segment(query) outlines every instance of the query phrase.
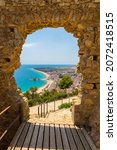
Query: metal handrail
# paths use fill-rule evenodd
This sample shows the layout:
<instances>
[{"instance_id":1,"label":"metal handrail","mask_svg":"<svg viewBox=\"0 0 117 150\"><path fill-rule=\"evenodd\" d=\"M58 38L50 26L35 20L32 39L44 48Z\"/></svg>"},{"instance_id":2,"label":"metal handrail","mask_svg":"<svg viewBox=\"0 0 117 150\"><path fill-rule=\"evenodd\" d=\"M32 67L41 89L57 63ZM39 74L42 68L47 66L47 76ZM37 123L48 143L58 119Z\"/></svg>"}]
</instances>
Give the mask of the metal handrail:
<instances>
[{"instance_id":1,"label":"metal handrail","mask_svg":"<svg viewBox=\"0 0 117 150\"><path fill-rule=\"evenodd\" d=\"M0 111L0 115L2 115L8 110L12 107L11 105L6 108L1 112Z\"/></svg>"},{"instance_id":2,"label":"metal handrail","mask_svg":"<svg viewBox=\"0 0 117 150\"><path fill-rule=\"evenodd\" d=\"M0 141L1 141L3 137L4 137L14 124L20 117L20 115L18 115L7 128L0 137Z\"/></svg>"}]
</instances>

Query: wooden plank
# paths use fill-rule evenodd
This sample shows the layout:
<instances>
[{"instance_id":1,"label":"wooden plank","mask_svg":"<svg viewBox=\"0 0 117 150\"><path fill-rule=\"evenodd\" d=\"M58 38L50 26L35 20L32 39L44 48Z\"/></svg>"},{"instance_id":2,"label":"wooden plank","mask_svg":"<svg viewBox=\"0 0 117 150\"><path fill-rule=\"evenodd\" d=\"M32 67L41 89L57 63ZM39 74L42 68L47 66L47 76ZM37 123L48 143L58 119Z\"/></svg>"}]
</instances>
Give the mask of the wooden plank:
<instances>
[{"instance_id":1,"label":"wooden plank","mask_svg":"<svg viewBox=\"0 0 117 150\"><path fill-rule=\"evenodd\" d=\"M74 126L70 125L70 127L72 134L74 138L74 140L76 144L78 150L85 150L80 139Z\"/></svg>"},{"instance_id":2,"label":"wooden plank","mask_svg":"<svg viewBox=\"0 0 117 150\"><path fill-rule=\"evenodd\" d=\"M74 141L72 134L70 130L70 127L67 125L65 125L65 129L69 143L71 149L76 150L77 150L77 147Z\"/></svg>"},{"instance_id":3,"label":"wooden plank","mask_svg":"<svg viewBox=\"0 0 117 150\"><path fill-rule=\"evenodd\" d=\"M56 140L57 150L63 150L62 141L60 131L59 125L55 125L55 130Z\"/></svg>"},{"instance_id":4,"label":"wooden plank","mask_svg":"<svg viewBox=\"0 0 117 150\"><path fill-rule=\"evenodd\" d=\"M47 150L50 146L50 150L56 150L54 149L61 150L71 150L69 149L78 150L97 150L93 142L89 136L84 128L79 128L75 126L69 125L71 126L65 125L56 125L52 124L51 123L50 128L48 124L42 124L40 125L36 124L36 125L28 123L22 123L18 130L9 147L8 150L29 150ZM49 134L50 132L50 135ZM50 137L50 140L49 138Z\"/></svg>"},{"instance_id":5,"label":"wooden plank","mask_svg":"<svg viewBox=\"0 0 117 150\"><path fill-rule=\"evenodd\" d=\"M45 150L49 149L49 124L45 124L44 135L43 148L43 150Z\"/></svg>"},{"instance_id":6,"label":"wooden plank","mask_svg":"<svg viewBox=\"0 0 117 150\"><path fill-rule=\"evenodd\" d=\"M44 124L40 124L39 135L37 141L36 150L42 150L43 141L44 131Z\"/></svg>"},{"instance_id":7,"label":"wooden plank","mask_svg":"<svg viewBox=\"0 0 117 150\"><path fill-rule=\"evenodd\" d=\"M30 127L27 134L25 139L23 140L25 140L22 147L22 150L28 150L31 139L33 133L34 125L35 124L30 124Z\"/></svg>"},{"instance_id":8,"label":"wooden plank","mask_svg":"<svg viewBox=\"0 0 117 150\"><path fill-rule=\"evenodd\" d=\"M56 142L55 137L56 139L55 134L54 124L51 124L50 127L50 150L55 150L56 148Z\"/></svg>"},{"instance_id":9,"label":"wooden plank","mask_svg":"<svg viewBox=\"0 0 117 150\"><path fill-rule=\"evenodd\" d=\"M16 145L17 142L23 130L23 128L24 128L26 123L22 123L18 129L12 141L11 142L9 147L8 150L13 150Z\"/></svg>"},{"instance_id":10,"label":"wooden plank","mask_svg":"<svg viewBox=\"0 0 117 150\"><path fill-rule=\"evenodd\" d=\"M31 123L26 123L26 124L20 137L18 140L18 141L15 147L15 150L21 150L23 144L28 131L30 124Z\"/></svg>"},{"instance_id":11,"label":"wooden plank","mask_svg":"<svg viewBox=\"0 0 117 150\"><path fill-rule=\"evenodd\" d=\"M36 146L36 144L38 136L40 125L38 124L36 124L33 132L32 138L30 143L29 150L35 150Z\"/></svg>"},{"instance_id":12,"label":"wooden plank","mask_svg":"<svg viewBox=\"0 0 117 150\"><path fill-rule=\"evenodd\" d=\"M85 129L85 128L82 127L81 130L83 133L90 146L92 150L97 150L97 149L94 143L93 142Z\"/></svg>"},{"instance_id":13,"label":"wooden plank","mask_svg":"<svg viewBox=\"0 0 117 150\"><path fill-rule=\"evenodd\" d=\"M85 149L86 150L91 150L90 146L89 145L81 131L81 129L76 126L75 127L80 138L83 145Z\"/></svg>"},{"instance_id":14,"label":"wooden plank","mask_svg":"<svg viewBox=\"0 0 117 150\"><path fill-rule=\"evenodd\" d=\"M65 130L64 125L60 125L60 129L62 137L62 141L64 149L65 150L70 150L70 149L67 137Z\"/></svg>"}]
</instances>

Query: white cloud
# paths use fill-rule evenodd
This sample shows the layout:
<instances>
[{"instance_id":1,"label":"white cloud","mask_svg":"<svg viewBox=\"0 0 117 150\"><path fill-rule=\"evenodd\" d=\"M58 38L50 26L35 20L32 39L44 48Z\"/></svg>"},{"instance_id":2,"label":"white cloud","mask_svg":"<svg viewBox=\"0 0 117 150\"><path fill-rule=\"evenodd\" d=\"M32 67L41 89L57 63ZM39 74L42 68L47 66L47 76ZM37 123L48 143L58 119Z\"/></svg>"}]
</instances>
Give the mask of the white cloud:
<instances>
[{"instance_id":1,"label":"white cloud","mask_svg":"<svg viewBox=\"0 0 117 150\"><path fill-rule=\"evenodd\" d=\"M36 46L38 43L25 43L23 46L23 48L28 48Z\"/></svg>"}]
</instances>

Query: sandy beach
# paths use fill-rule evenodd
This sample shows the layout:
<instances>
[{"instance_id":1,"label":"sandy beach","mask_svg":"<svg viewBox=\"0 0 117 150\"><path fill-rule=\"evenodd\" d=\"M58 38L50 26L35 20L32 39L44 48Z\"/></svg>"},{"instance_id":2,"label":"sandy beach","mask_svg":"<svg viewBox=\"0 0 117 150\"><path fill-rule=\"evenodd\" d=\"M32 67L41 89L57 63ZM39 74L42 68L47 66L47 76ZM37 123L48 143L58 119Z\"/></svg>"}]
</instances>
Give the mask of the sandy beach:
<instances>
[{"instance_id":1,"label":"sandy beach","mask_svg":"<svg viewBox=\"0 0 117 150\"><path fill-rule=\"evenodd\" d=\"M34 69L36 71L42 73L47 77L42 80L47 80L47 84L42 87L41 87L37 89L37 93L42 93L43 91L48 89L53 82L53 80L49 79L50 75L44 72Z\"/></svg>"}]
</instances>

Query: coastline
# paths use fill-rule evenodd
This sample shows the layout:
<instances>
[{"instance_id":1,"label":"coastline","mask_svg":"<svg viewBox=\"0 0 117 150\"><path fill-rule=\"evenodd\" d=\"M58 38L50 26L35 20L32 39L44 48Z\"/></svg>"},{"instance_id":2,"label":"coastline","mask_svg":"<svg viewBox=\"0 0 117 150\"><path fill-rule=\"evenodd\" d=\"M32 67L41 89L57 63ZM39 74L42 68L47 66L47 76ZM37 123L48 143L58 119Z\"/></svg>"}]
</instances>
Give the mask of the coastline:
<instances>
[{"instance_id":1,"label":"coastline","mask_svg":"<svg viewBox=\"0 0 117 150\"><path fill-rule=\"evenodd\" d=\"M45 78L42 79L45 80L49 78L51 76L45 72L32 68L34 70L37 72L39 72L45 75Z\"/></svg>"},{"instance_id":2,"label":"coastline","mask_svg":"<svg viewBox=\"0 0 117 150\"><path fill-rule=\"evenodd\" d=\"M30 87L37 87L38 91L38 93L43 92L45 88L46 89L50 90L58 88L57 87L57 86L59 79L59 75L64 74L62 75L67 74L68 74L72 76L74 81L74 85L73 86L70 90L75 87L79 85L77 81L79 81L79 77L78 77L74 75L75 73L74 69L71 69L67 67L67 69L63 69L61 66L57 67L50 67L44 68L45 66L41 68L37 67L36 65L32 66L28 65L30 66L24 67L23 66L20 70L19 68L19 73L18 72L15 76L15 80L16 78L18 82L17 81L17 86L19 87L21 86L22 93L24 93L29 90L30 90ZM28 79L26 81L20 78L19 79L18 73L19 75L20 73L23 78L23 75L22 74L26 75L24 74L27 73L29 73L29 79L25 76L24 75L24 79ZM34 78L34 81L38 81L41 80L42 82L42 84L39 84L35 82L33 85L33 82L31 85L29 80L33 80ZM42 74L40 75L38 77L38 74ZM20 83L24 83L22 84L20 86ZM27 68L29 69L25 69L26 68ZM30 75L31 72L31 77ZM34 77L33 75L34 72ZM28 70L28 72L26 71ZM26 87L25 85L26 83ZM20 79L22 80L19 80Z\"/></svg>"},{"instance_id":3,"label":"coastline","mask_svg":"<svg viewBox=\"0 0 117 150\"><path fill-rule=\"evenodd\" d=\"M53 80L49 79L50 75L45 72L37 70L33 68L35 71L42 73L45 75L45 79L44 77L43 80L47 80L47 81L46 85L43 86L37 89L37 92L38 94L43 92L43 91L48 89L51 85L53 82Z\"/></svg>"}]
</instances>

